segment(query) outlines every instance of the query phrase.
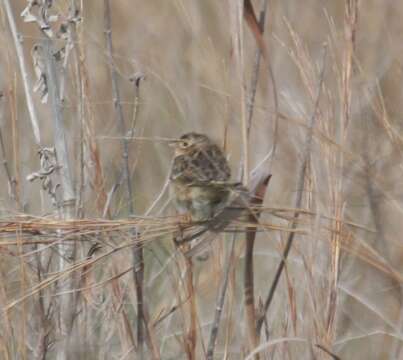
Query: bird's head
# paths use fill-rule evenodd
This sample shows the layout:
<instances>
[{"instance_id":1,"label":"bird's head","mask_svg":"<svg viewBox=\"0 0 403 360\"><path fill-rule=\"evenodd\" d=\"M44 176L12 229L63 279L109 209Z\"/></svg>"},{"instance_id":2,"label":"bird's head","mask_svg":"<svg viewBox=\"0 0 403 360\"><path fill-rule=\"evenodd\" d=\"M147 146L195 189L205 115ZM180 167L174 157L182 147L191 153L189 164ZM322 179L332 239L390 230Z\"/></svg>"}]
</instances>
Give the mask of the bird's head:
<instances>
[{"instance_id":1,"label":"bird's head","mask_svg":"<svg viewBox=\"0 0 403 360\"><path fill-rule=\"evenodd\" d=\"M171 142L170 145L175 148L175 156L186 154L198 148L211 144L211 140L205 135L192 132L183 135L178 139Z\"/></svg>"}]
</instances>

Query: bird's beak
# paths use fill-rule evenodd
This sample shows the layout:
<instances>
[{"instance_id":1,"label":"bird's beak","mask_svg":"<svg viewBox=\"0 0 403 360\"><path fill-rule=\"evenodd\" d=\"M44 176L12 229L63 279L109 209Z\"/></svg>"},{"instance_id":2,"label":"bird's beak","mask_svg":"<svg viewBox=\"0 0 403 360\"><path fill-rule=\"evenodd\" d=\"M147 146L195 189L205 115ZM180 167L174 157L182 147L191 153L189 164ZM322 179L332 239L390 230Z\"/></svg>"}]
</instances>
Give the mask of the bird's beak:
<instances>
[{"instance_id":1,"label":"bird's beak","mask_svg":"<svg viewBox=\"0 0 403 360\"><path fill-rule=\"evenodd\" d=\"M171 147L176 147L177 145L180 141L181 140L172 140L168 142L168 145Z\"/></svg>"}]
</instances>

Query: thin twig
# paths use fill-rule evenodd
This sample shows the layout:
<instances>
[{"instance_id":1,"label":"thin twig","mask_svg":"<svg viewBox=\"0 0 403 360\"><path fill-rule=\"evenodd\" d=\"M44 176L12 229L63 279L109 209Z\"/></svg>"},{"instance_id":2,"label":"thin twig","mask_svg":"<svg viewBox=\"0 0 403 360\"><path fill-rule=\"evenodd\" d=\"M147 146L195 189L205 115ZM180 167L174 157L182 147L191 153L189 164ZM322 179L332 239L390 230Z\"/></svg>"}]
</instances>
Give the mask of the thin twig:
<instances>
[{"instance_id":1,"label":"thin twig","mask_svg":"<svg viewBox=\"0 0 403 360\"><path fill-rule=\"evenodd\" d=\"M333 353L329 350L323 346L319 344L315 344L315 346L323 351L327 354L334 360L341 360L341 358Z\"/></svg>"},{"instance_id":2,"label":"thin twig","mask_svg":"<svg viewBox=\"0 0 403 360\"><path fill-rule=\"evenodd\" d=\"M145 333L149 335L148 328L144 311L143 289L144 277L144 265L143 250L142 246L138 240L139 238L137 228L134 231L135 244L133 248L133 253L134 269L133 273L135 282L137 303L137 346L140 359L144 358L144 342L146 336L150 350L152 350L150 337L145 335ZM113 58L113 51L110 0L104 0L104 12L105 30L107 49L107 54L111 75L113 100L121 135L126 136L126 130L121 102L116 69ZM123 177L127 187L127 200L129 216L134 216L133 196L132 192L130 171L129 164L129 142L127 138L123 136L122 140L123 162ZM136 100L138 99L140 79L135 81ZM136 112L133 116L137 116L137 107Z\"/></svg>"},{"instance_id":3,"label":"thin twig","mask_svg":"<svg viewBox=\"0 0 403 360\"><path fill-rule=\"evenodd\" d=\"M2 161L4 167L8 182L11 195L11 196L16 203L16 204L18 208L19 199L16 186L16 180L12 177L10 169L8 165L4 141L3 139L2 130L0 126L0 147L2 155L3 160ZM4 95L1 92L0 96L0 100L3 100ZM0 117L4 116L3 115L3 112L1 110Z\"/></svg>"},{"instance_id":4,"label":"thin twig","mask_svg":"<svg viewBox=\"0 0 403 360\"><path fill-rule=\"evenodd\" d=\"M327 49L326 43L323 48L322 66L319 79L317 96L314 105L314 109L309 124L305 144L305 148L302 154L303 154L302 162L298 176L297 187L297 197L295 203L295 208L300 208L302 204L302 198L306 172L310 158L313 136L313 130L314 128L318 110L320 97L321 96L325 70ZM288 255L291 249L295 233L291 232L288 237L286 245L284 249L282 258L276 272L271 286L269 290L268 295L265 301L262 313L257 323L257 334L261 334L260 333L266 314L271 303L280 278L285 266ZM291 225L292 230L296 228L296 223L299 213L295 213L294 220Z\"/></svg>"}]
</instances>

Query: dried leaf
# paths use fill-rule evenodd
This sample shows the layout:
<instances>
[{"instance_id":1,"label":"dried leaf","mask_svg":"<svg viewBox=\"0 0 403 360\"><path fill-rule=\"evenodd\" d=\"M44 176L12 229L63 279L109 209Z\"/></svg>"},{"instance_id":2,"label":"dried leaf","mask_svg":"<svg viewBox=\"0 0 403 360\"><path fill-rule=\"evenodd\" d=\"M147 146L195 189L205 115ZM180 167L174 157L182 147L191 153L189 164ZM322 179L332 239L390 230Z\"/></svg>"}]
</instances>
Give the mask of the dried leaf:
<instances>
[{"instance_id":1,"label":"dried leaf","mask_svg":"<svg viewBox=\"0 0 403 360\"><path fill-rule=\"evenodd\" d=\"M35 44L32 49L31 54L33 60L33 64L34 70L36 77L36 81L33 88L33 92L39 92L42 103L46 103L48 98L48 87L46 71L46 63L43 54L43 50L41 45Z\"/></svg>"},{"instance_id":2,"label":"dried leaf","mask_svg":"<svg viewBox=\"0 0 403 360\"><path fill-rule=\"evenodd\" d=\"M28 4L25 9L21 12L21 16L25 22L36 22L41 30L50 38L54 35L53 31L50 25L52 22L56 22L59 18L59 14L50 14L49 12L52 6L53 2L52 0L28 0Z\"/></svg>"}]
</instances>

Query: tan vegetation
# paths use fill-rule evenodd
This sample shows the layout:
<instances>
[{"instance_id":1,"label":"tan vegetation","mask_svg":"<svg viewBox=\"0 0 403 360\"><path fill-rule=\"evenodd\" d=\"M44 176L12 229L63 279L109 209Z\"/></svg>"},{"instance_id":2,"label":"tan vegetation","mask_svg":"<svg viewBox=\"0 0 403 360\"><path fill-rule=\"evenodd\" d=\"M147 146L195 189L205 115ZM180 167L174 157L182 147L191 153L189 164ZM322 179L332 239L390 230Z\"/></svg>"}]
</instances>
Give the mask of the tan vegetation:
<instances>
[{"instance_id":1,"label":"tan vegetation","mask_svg":"<svg viewBox=\"0 0 403 360\"><path fill-rule=\"evenodd\" d=\"M403 359L403 244L401 240L403 203L400 188L403 152L402 123L402 64L403 4L397 1L352 0L252 1L258 21L265 21L261 36L242 0L103 0L1 0L0 25L0 184L0 359ZM226 149L235 181L240 179L259 196L250 206L254 214L234 221L211 242L210 256L205 262L184 256L189 245L177 243L182 233L197 231L198 226L184 223L171 206L167 180L172 154L166 142L189 130L205 133Z\"/></svg>"}]
</instances>

